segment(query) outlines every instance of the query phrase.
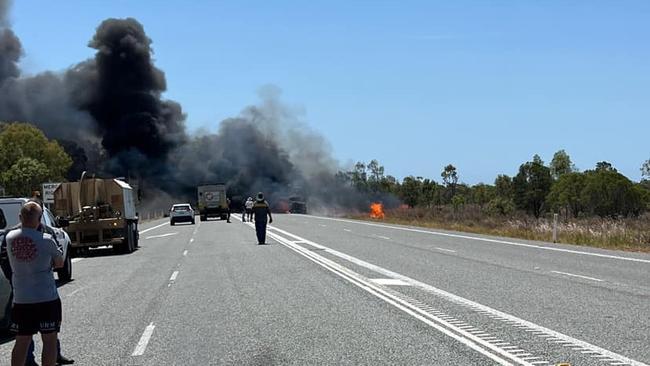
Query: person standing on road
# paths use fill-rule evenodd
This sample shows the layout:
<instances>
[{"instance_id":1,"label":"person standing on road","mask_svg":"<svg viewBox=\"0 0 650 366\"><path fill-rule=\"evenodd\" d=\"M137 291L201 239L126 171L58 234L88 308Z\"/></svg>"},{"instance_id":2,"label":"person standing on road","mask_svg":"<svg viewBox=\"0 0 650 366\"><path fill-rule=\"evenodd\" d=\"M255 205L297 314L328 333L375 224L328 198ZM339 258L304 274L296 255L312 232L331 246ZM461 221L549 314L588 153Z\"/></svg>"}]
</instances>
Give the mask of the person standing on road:
<instances>
[{"instance_id":1,"label":"person standing on road","mask_svg":"<svg viewBox=\"0 0 650 366\"><path fill-rule=\"evenodd\" d=\"M228 198L226 199L227 211L227 223L231 223L230 219L231 213L231 202L230 198Z\"/></svg>"},{"instance_id":2,"label":"person standing on road","mask_svg":"<svg viewBox=\"0 0 650 366\"><path fill-rule=\"evenodd\" d=\"M19 224L5 230L4 232L0 231L0 237L2 238L0 246L0 266L4 275L12 286L11 298L13 299L13 286L12 281L13 271L9 262L7 250L7 234L10 232L21 228L22 224ZM74 364L74 360L63 356L59 339L57 337L57 365L65 365ZM34 357L35 346L33 340L29 346L25 366L39 366ZM61 247L58 242L55 231L50 227L42 224L39 218L39 226L37 230L43 233L49 234L55 242L58 248ZM32 202L37 202L42 208L42 204L38 201L32 199ZM12 305L11 300L8 306L10 310Z\"/></svg>"},{"instance_id":3,"label":"person standing on road","mask_svg":"<svg viewBox=\"0 0 650 366\"><path fill-rule=\"evenodd\" d=\"M57 362L57 335L59 331L62 318L61 304L53 273L53 268L61 268L64 264L63 254L59 249L51 235L39 231L42 208L35 202L28 202L21 209L20 214L21 228L11 231L6 235L8 260L12 270L12 281L14 296L11 316L12 320L11 331L17 334L12 354L11 366L23 366L26 361L28 350L34 334L40 331L43 343L42 360L42 366L55 366Z\"/></svg>"},{"instance_id":4,"label":"person standing on road","mask_svg":"<svg viewBox=\"0 0 650 366\"><path fill-rule=\"evenodd\" d=\"M267 219L268 215L268 223L272 223L273 221L269 204L264 198L264 194L262 192L258 192L256 201L253 206L252 210L254 217L256 233L258 241L258 245L265 244L266 235Z\"/></svg>"},{"instance_id":5,"label":"person standing on road","mask_svg":"<svg viewBox=\"0 0 650 366\"><path fill-rule=\"evenodd\" d=\"M253 210L254 202L252 197L248 197L245 203L245 209L243 217L243 221L245 222L247 217L248 221L252 221L251 222L253 221L252 214Z\"/></svg>"}]
</instances>

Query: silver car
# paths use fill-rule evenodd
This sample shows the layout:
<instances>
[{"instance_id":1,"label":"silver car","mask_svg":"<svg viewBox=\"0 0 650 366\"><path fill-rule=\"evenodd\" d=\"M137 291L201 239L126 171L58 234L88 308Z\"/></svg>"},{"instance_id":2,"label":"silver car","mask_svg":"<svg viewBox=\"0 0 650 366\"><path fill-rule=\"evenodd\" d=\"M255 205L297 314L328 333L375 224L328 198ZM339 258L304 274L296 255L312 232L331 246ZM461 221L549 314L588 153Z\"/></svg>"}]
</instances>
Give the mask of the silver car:
<instances>
[{"instance_id":1,"label":"silver car","mask_svg":"<svg viewBox=\"0 0 650 366\"><path fill-rule=\"evenodd\" d=\"M183 204L174 204L170 210L170 215L169 213L170 221L170 225L174 225L178 222L191 222L191 224L195 224L195 213L193 209L189 203L185 203Z\"/></svg>"}]
</instances>

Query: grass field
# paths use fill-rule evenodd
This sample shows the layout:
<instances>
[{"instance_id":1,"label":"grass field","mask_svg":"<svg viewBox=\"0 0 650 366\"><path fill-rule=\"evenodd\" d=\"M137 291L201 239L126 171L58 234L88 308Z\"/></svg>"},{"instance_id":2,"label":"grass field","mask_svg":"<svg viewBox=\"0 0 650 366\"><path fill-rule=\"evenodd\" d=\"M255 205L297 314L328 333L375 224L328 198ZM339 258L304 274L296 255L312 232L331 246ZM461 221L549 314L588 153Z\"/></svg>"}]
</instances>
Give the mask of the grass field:
<instances>
[{"instance_id":1,"label":"grass field","mask_svg":"<svg viewBox=\"0 0 650 366\"><path fill-rule=\"evenodd\" d=\"M386 210L384 219L372 219L367 215L363 214L351 215L351 218L448 230L551 242L552 238L553 221L551 217L544 217L537 219L525 215L495 216L484 214L479 207L468 207L455 211L449 207L436 207L431 209L415 208L403 208ZM638 218L609 219L593 218L571 219L559 218L558 223L558 242L611 249L646 252L650 252L650 216L646 215Z\"/></svg>"}]
</instances>

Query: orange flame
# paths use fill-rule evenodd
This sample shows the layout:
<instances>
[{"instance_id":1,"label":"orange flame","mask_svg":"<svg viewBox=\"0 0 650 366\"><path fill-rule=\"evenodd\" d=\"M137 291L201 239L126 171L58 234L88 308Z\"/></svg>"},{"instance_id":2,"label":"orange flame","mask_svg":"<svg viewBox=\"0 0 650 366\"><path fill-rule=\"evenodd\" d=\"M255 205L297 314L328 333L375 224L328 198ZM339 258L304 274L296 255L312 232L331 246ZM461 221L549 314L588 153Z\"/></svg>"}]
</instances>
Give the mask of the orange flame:
<instances>
[{"instance_id":1,"label":"orange flame","mask_svg":"<svg viewBox=\"0 0 650 366\"><path fill-rule=\"evenodd\" d=\"M383 207L384 206L380 203L375 203L371 204L370 209L370 217L376 219L384 219L385 215Z\"/></svg>"}]
</instances>

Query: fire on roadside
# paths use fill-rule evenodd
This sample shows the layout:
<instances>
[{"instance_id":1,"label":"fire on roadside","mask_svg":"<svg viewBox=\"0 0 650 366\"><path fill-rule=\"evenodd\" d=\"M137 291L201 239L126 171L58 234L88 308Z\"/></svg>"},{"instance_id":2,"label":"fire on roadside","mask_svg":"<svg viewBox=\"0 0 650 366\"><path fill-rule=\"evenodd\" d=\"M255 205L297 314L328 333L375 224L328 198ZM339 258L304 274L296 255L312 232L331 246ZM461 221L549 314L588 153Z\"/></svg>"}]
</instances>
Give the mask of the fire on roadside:
<instances>
[{"instance_id":1,"label":"fire on roadside","mask_svg":"<svg viewBox=\"0 0 650 366\"><path fill-rule=\"evenodd\" d=\"M374 219L384 219L385 215L384 211L383 204L376 202L370 205L370 217Z\"/></svg>"}]
</instances>

